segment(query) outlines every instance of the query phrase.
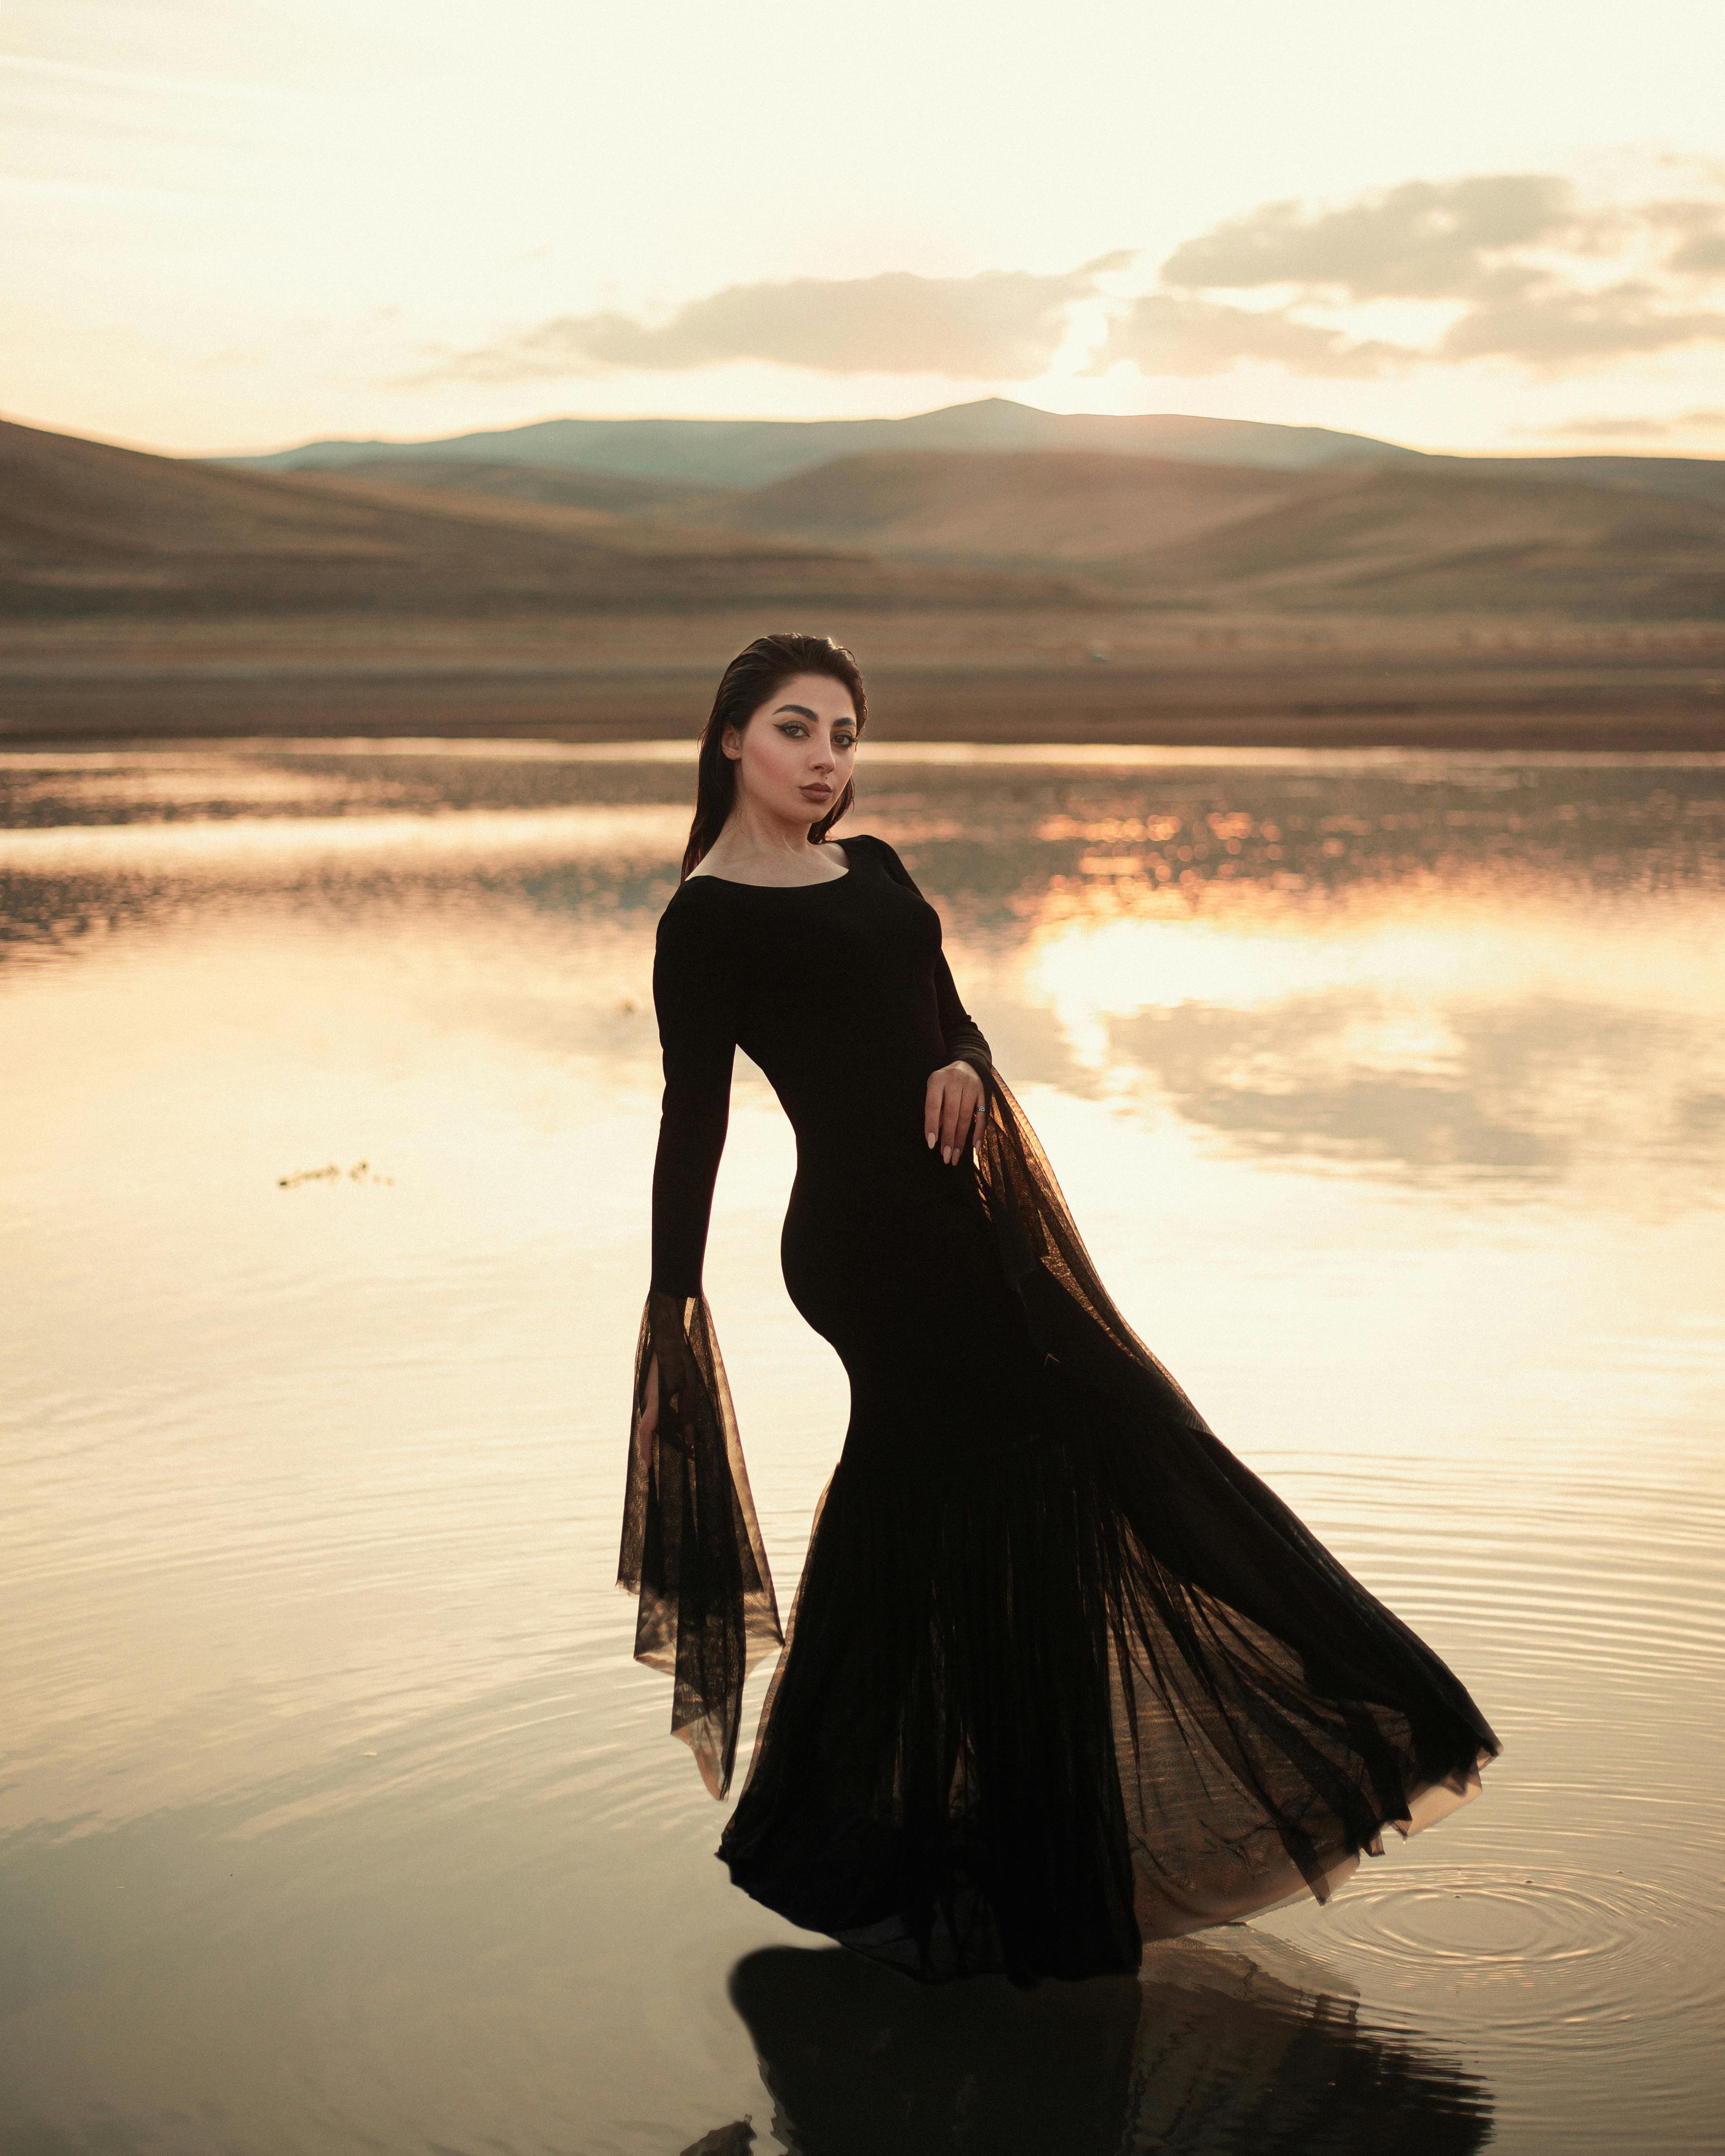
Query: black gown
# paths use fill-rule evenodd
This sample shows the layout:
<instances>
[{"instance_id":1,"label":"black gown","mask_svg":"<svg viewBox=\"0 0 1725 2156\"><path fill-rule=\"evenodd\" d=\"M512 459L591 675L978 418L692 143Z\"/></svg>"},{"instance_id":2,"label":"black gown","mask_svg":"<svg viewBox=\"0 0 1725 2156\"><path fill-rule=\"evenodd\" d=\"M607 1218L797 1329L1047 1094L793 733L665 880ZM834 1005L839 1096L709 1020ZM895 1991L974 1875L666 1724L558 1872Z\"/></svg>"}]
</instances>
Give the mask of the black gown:
<instances>
[{"instance_id":1,"label":"black gown","mask_svg":"<svg viewBox=\"0 0 1725 2156\"><path fill-rule=\"evenodd\" d=\"M636 1655L675 1676L674 1719L716 1797L730 1786L746 1672L783 1640L742 1792L718 1847L736 1884L790 1920L930 1980L994 1970L1020 1984L1135 1969L1143 1944L1330 1890L1394 1825L1405 1834L1470 1797L1499 1743L1462 1685L1223 1445L1112 1304L1085 1250L1045 1156L952 983L937 915L885 840L845 836L848 873L817 885L764 888L703 875L684 880L660 916L653 975L665 1080L653 1187L651 1281L637 1342L634 1414L655 1354L662 1373L659 1433L644 1459L632 1441L619 1578L639 1597ZM846 1367L852 1411L783 1636L701 1270L737 1044L766 1073L795 1129L798 1164L780 1245L789 1296ZM949 1167L922 1134L927 1074L962 1058L985 1079L987 1118L976 1148Z\"/></svg>"}]
</instances>

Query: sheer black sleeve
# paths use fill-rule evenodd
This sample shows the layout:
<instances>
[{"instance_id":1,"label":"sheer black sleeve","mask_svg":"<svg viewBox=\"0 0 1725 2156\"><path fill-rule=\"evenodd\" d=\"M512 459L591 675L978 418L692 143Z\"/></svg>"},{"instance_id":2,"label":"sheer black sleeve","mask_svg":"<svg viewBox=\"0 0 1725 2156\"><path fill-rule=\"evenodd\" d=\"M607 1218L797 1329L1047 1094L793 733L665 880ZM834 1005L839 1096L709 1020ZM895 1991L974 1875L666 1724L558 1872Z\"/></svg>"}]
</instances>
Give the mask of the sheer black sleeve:
<instances>
[{"instance_id":1,"label":"sheer black sleeve","mask_svg":"<svg viewBox=\"0 0 1725 2156\"><path fill-rule=\"evenodd\" d=\"M995 1074L990 1046L980 1026L962 1003L948 962L942 952L936 968L937 1002L943 1037L950 1059L968 1062L983 1079L986 1094L991 1094ZM895 850L886 841L870 834L870 842L876 847L890 876L919 896L924 896Z\"/></svg>"},{"instance_id":2,"label":"sheer black sleeve","mask_svg":"<svg viewBox=\"0 0 1725 2156\"><path fill-rule=\"evenodd\" d=\"M749 1667L783 1640L769 1569L754 1509L731 1395L701 1280L716 1176L726 1137L736 1040L736 996L727 944L692 904L673 904L660 918L653 978L665 1077L653 1182L651 1277L637 1337L619 1584L639 1596L635 1657L675 1676L672 1731L690 1744L710 1792L725 1794L734 1769L742 1691ZM638 1437L651 1371L657 1367L657 1428L644 1446Z\"/></svg>"}]
</instances>

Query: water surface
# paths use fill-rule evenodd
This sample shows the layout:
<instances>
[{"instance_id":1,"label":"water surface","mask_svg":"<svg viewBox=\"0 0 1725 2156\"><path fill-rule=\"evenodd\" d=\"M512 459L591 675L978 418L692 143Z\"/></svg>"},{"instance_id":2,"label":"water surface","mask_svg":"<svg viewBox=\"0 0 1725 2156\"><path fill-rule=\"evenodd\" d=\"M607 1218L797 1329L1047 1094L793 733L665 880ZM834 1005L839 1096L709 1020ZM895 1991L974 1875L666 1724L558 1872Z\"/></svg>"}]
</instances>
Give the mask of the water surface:
<instances>
[{"instance_id":1,"label":"water surface","mask_svg":"<svg viewBox=\"0 0 1725 2156\"><path fill-rule=\"evenodd\" d=\"M1719 761L866 747L857 827L891 838L942 908L955 974L1046 1146L1117 1298L1222 1434L1465 1677L1506 1743L1479 1803L1365 1868L1342 1896L1153 1953L1140 1984L931 1997L853 1963L737 1895L711 1854L722 1820L668 1728L668 1686L630 1661L631 1607L612 1586L659 1086L649 967L687 823L688 751L266 743L0 757L5 1491L0 1586L0 2146L41 2156L427 2151L666 2156L747 2118L762 2150L1671 2150L1725 2148L1715 2120L1725 1874L1718 1702L1724 1666L1725 769ZM777 1266L792 1141L765 1081L741 1061L706 1277L783 1602L845 1422L843 1372L788 1304Z\"/></svg>"}]
</instances>

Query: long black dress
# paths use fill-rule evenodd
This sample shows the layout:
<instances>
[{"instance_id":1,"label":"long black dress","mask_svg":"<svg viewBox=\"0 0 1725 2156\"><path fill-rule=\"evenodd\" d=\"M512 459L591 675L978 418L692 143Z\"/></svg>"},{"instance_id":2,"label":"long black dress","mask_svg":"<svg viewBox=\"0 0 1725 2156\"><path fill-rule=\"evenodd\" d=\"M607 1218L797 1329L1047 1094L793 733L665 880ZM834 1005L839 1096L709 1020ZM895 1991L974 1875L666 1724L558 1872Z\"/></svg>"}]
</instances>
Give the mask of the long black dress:
<instances>
[{"instance_id":1,"label":"long black dress","mask_svg":"<svg viewBox=\"0 0 1725 2156\"><path fill-rule=\"evenodd\" d=\"M660 1432L645 1459L631 1445L619 1579L639 1595L637 1656L675 1675L674 1720L716 1796L729 1788L747 1669L782 1636L701 1275L737 1045L765 1071L795 1128L798 1163L782 1235L783 1275L797 1309L836 1348L851 1381L850 1421L817 1522L743 1790L718 1848L737 1885L791 1920L928 1979L1000 1970L1019 1983L1134 1969L1143 1944L1330 1889L1393 1825L1406 1832L1466 1799L1499 1744L1462 1685L1224 1445L1113 1306L1088 1258L1044 1155L952 983L937 915L885 840L845 837L848 872L817 885L764 888L703 875L684 880L660 917L653 978L666 1081L653 1189L652 1277L637 1344L634 1413L655 1354L662 1370ZM927 1074L961 1058L984 1075L988 1117L977 1150L948 1167L922 1134Z\"/></svg>"}]
</instances>

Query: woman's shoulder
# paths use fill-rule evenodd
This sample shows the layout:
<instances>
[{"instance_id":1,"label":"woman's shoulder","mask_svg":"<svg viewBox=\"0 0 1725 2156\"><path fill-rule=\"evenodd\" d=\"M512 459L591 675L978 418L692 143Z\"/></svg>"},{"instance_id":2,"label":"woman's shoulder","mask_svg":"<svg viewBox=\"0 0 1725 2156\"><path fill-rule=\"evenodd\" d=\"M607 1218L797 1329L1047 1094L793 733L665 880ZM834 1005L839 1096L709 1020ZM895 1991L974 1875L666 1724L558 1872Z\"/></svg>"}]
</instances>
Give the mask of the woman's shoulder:
<instances>
[{"instance_id":1,"label":"woman's shoulder","mask_svg":"<svg viewBox=\"0 0 1725 2156\"><path fill-rule=\"evenodd\" d=\"M662 909L655 930L652 965L655 1000L663 1018L669 1009L701 1010L736 993L740 964L738 922L729 906L719 901L717 880L711 878L684 879Z\"/></svg>"},{"instance_id":2,"label":"woman's shoulder","mask_svg":"<svg viewBox=\"0 0 1725 2156\"><path fill-rule=\"evenodd\" d=\"M847 833L842 840L851 860L872 859L896 882L914 889L912 879L896 850L890 842L876 834L866 833Z\"/></svg>"},{"instance_id":3,"label":"woman's shoulder","mask_svg":"<svg viewBox=\"0 0 1725 2156\"><path fill-rule=\"evenodd\" d=\"M886 867L891 874L901 867L896 852L887 840L872 833L846 831L837 836L845 851L847 861L852 867L865 860L871 860Z\"/></svg>"},{"instance_id":4,"label":"woman's shoulder","mask_svg":"<svg viewBox=\"0 0 1725 2156\"><path fill-rule=\"evenodd\" d=\"M688 947L720 939L721 909L712 901L723 885L716 876L691 875L681 880L660 913L655 936L660 946Z\"/></svg>"}]
</instances>

